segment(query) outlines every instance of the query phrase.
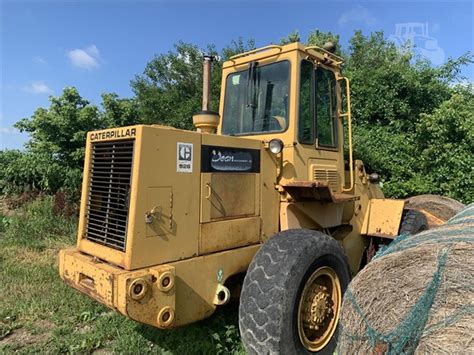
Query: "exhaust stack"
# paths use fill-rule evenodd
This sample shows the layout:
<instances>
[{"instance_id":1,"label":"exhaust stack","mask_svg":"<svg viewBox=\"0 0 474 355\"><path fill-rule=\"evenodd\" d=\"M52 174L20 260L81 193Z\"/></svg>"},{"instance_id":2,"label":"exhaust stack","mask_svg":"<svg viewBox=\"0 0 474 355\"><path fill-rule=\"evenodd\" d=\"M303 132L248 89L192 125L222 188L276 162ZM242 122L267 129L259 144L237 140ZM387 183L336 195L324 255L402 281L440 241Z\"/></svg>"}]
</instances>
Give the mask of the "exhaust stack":
<instances>
[{"instance_id":1,"label":"exhaust stack","mask_svg":"<svg viewBox=\"0 0 474 355\"><path fill-rule=\"evenodd\" d=\"M216 112L210 111L211 82L211 70L212 62L215 58L213 56L205 55L203 59L203 87L202 110L194 114L193 117L193 123L196 128L198 132L207 133L211 134L216 132L217 127L219 122L219 114Z\"/></svg>"},{"instance_id":2,"label":"exhaust stack","mask_svg":"<svg viewBox=\"0 0 474 355\"><path fill-rule=\"evenodd\" d=\"M202 107L202 111L209 111L210 109L211 82L211 77L212 61L215 59L211 56L209 56L205 55L203 59L203 90Z\"/></svg>"}]
</instances>

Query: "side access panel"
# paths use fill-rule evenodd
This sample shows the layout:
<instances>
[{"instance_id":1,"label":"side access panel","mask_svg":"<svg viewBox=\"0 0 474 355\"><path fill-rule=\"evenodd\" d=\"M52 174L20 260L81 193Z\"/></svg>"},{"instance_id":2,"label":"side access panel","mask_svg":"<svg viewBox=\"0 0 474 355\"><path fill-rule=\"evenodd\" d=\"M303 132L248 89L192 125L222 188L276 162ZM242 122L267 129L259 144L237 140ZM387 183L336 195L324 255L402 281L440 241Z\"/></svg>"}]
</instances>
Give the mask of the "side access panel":
<instances>
[{"instance_id":1,"label":"side access panel","mask_svg":"<svg viewBox=\"0 0 474 355\"><path fill-rule=\"evenodd\" d=\"M201 179L199 255L203 255L259 243L261 234L261 153L261 143L257 141L231 137L212 135L202 135L201 163L200 165Z\"/></svg>"}]
</instances>

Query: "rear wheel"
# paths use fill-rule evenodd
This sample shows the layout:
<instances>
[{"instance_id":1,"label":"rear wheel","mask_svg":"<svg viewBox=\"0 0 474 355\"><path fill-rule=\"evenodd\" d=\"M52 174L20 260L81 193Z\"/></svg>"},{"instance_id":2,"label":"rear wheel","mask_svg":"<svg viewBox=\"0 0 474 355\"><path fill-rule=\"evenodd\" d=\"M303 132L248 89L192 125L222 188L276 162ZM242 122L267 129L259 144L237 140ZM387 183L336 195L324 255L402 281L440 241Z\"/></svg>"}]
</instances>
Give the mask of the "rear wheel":
<instances>
[{"instance_id":1,"label":"rear wheel","mask_svg":"<svg viewBox=\"0 0 474 355\"><path fill-rule=\"evenodd\" d=\"M415 234L427 229L428 227L427 219L423 213L419 211L410 209L404 209L402 216L402 220L400 225L399 234Z\"/></svg>"},{"instance_id":2,"label":"rear wheel","mask_svg":"<svg viewBox=\"0 0 474 355\"><path fill-rule=\"evenodd\" d=\"M399 235L403 234L407 234L411 235L416 234L424 230L429 229L429 227L426 216L419 211L410 209L404 209L402 214L402 218L399 229ZM383 238L375 237L371 237L368 245L365 252L360 268L361 269L370 262L382 246L388 246L392 241L392 239Z\"/></svg>"},{"instance_id":3,"label":"rear wheel","mask_svg":"<svg viewBox=\"0 0 474 355\"><path fill-rule=\"evenodd\" d=\"M332 238L322 233L309 230L289 230L277 234L261 247L255 256L246 275L240 300L239 317L239 325L243 342L247 352L252 354L275 353L285 354L318 352L332 354L336 345L336 336L342 297L350 280L350 273L347 259L341 246Z\"/></svg>"}]
</instances>

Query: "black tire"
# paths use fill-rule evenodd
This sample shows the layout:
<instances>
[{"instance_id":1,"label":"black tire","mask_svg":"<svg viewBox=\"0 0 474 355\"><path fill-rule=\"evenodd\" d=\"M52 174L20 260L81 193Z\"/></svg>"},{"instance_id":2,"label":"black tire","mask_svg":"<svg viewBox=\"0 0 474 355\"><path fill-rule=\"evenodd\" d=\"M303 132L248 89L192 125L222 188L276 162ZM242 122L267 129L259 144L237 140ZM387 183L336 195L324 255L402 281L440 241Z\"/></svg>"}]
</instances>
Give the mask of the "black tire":
<instances>
[{"instance_id":1,"label":"black tire","mask_svg":"<svg viewBox=\"0 0 474 355\"><path fill-rule=\"evenodd\" d=\"M347 259L343 249L336 240L322 233L315 231L298 229L280 232L264 244L254 257L248 269L244 282L240 300L239 315L239 327L244 347L249 354L309 354L300 340L297 324L299 300L305 284L315 270L323 266L328 266L334 270L338 277L343 295L350 281L351 276ZM338 330L337 327L331 340L319 353L324 354L332 354L336 345Z\"/></svg>"},{"instance_id":2,"label":"black tire","mask_svg":"<svg viewBox=\"0 0 474 355\"><path fill-rule=\"evenodd\" d=\"M402 221L400 225L399 234L416 234L424 230L428 229L428 223L425 215L421 212L416 210L410 209L404 209L402 216Z\"/></svg>"}]
</instances>

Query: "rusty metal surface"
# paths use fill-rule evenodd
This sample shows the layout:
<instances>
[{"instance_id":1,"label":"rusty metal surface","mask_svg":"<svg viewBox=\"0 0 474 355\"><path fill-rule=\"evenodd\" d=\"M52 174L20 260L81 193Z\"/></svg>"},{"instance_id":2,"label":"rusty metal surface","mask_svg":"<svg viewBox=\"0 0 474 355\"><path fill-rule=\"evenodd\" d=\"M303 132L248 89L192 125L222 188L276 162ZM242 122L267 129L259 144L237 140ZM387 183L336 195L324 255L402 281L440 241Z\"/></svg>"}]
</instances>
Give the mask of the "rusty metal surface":
<instances>
[{"instance_id":1,"label":"rusty metal surface","mask_svg":"<svg viewBox=\"0 0 474 355\"><path fill-rule=\"evenodd\" d=\"M91 257L79 253L74 249L66 249L60 251L59 259L60 273L61 278L69 285L75 288L111 308L115 308L114 299L116 291L116 285L114 281L117 276L124 271L113 267L108 264L99 261Z\"/></svg>"},{"instance_id":2,"label":"rusty metal surface","mask_svg":"<svg viewBox=\"0 0 474 355\"><path fill-rule=\"evenodd\" d=\"M207 208L207 200L210 211L210 220L215 220L223 218L233 218L245 216L256 216L258 212L257 202L255 198L257 190L256 182L257 184L258 174L226 173L228 174L210 173L209 176L210 180L206 182L204 188L208 190L203 197L203 208Z\"/></svg>"},{"instance_id":3,"label":"rusty metal surface","mask_svg":"<svg viewBox=\"0 0 474 355\"><path fill-rule=\"evenodd\" d=\"M200 243L200 247L199 252L201 255L224 250L258 243L260 238L260 226L261 222L260 217L252 217L248 218L241 218L205 223L201 224Z\"/></svg>"},{"instance_id":4,"label":"rusty metal surface","mask_svg":"<svg viewBox=\"0 0 474 355\"><path fill-rule=\"evenodd\" d=\"M402 217L403 210L405 205L405 200L376 199L372 199L369 203L369 211L364 222L362 233L369 236L374 236L391 239L395 238L398 234Z\"/></svg>"},{"instance_id":5,"label":"rusty metal surface","mask_svg":"<svg viewBox=\"0 0 474 355\"><path fill-rule=\"evenodd\" d=\"M66 249L61 251L59 257L59 268L62 279L70 286L84 293L105 305L137 321L161 328L172 328L194 322L210 316L214 311L216 307L214 303L216 292L226 281L229 277L237 273L245 272L260 244L235 249L156 266L132 271L123 270L73 249Z\"/></svg>"},{"instance_id":6,"label":"rusty metal surface","mask_svg":"<svg viewBox=\"0 0 474 355\"><path fill-rule=\"evenodd\" d=\"M359 199L358 196L342 193L333 193L327 181L293 181L283 184L282 185L283 189L289 194L294 201L319 201L337 203L351 202Z\"/></svg>"},{"instance_id":7,"label":"rusty metal surface","mask_svg":"<svg viewBox=\"0 0 474 355\"><path fill-rule=\"evenodd\" d=\"M294 201L309 201L313 200L330 202L332 199L331 191L329 187L327 182L317 181L295 181L282 184L283 189L289 194Z\"/></svg>"},{"instance_id":8,"label":"rusty metal surface","mask_svg":"<svg viewBox=\"0 0 474 355\"><path fill-rule=\"evenodd\" d=\"M361 197L353 195L344 193L334 193L333 196L333 202L336 203L342 203L354 201L361 199L359 198Z\"/></svg>"},{"instance_id":9,"label":"rusty metal surface","mask_svg":"<svg viewBox=\"0 0 474 355\"><path fill-rule=\"evenodd\" d=\"M203 89L202 106L202 110L207 112L210 108L210 104L211 82L211 70L213 58L212 56L204 56L203 65Z\"/></svg>"}]
</instances>

